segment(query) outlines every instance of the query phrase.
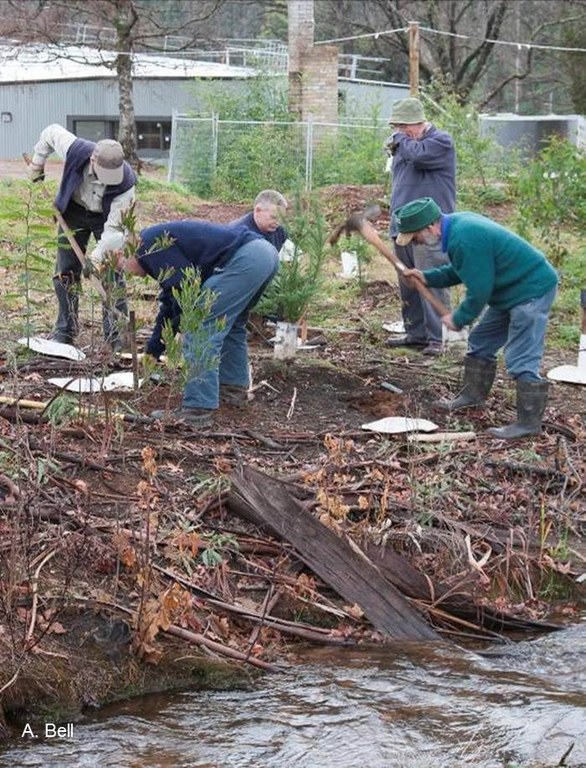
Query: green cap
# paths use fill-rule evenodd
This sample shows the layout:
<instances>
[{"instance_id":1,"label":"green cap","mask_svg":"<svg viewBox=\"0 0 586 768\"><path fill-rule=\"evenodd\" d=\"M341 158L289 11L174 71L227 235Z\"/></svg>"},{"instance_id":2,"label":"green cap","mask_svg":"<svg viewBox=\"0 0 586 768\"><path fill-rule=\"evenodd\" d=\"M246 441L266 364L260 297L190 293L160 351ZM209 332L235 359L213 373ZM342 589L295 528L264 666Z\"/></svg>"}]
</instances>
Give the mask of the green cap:
<instances>
[{"instance_id":1,"label":"green cap","mask_svg":"<svg viewBox=\"0 0 586 768\"><path fill-rule=\"evenodd\" d=\"M401 246L407 245L411 240L415 233L425 228L436 221L441 217L441 209L431 197L417 199L398 208L394 213L397 226L400 234L397 236L396 243Z\"/></svg>"},{"instance_id":2,"label":"green cap","mask_svg":"<svg viewBox=\"0 0 586 768\"><path fill-rule=\"evenodd\" d=\"M404 125L416 124L425 122L425 118L422 104L420 100L416 98L410 97L393 103L392 113L389 119L389 124L406 124Z\"/></svg>"}]
</instances>

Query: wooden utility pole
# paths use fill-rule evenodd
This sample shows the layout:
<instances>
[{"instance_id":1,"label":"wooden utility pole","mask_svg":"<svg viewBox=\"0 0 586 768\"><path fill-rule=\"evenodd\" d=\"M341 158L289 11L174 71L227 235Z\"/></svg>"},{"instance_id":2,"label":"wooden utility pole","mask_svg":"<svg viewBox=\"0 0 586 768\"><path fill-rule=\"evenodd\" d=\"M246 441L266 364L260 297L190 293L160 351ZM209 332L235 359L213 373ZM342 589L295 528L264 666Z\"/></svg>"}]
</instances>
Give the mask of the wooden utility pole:
<instances>
[{"instance_id":1,"label":"wooden utility pole","mask_svg":"<svg viewBox=\"0 0 586 768\"><path fill-rule=\"evenodd\" d=\"M409 22L409 71L410 93L410 97L417 97L419 93L419 22Z\"/></svg>"}]
</instances>

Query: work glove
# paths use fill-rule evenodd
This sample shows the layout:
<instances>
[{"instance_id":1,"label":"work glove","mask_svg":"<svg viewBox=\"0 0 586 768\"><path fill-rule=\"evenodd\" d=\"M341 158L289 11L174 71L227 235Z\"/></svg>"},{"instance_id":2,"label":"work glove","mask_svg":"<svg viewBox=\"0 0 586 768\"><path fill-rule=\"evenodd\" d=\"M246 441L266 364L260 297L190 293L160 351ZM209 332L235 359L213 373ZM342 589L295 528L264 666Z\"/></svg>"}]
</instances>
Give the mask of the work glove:
<instances>
[{"instance_id":1,"label":"work glove","mask_svg":"<svg viewBox=\"0 0 586 768\"><path fill-rule=\"evenodd\" d=\"M29 166L29 179L34 183L41 182L45 180L45 171L44 166L35 164L31 162Z\"/></svg>"},{"instance_id":2,"label":"work glove","mask_svg":"<svg viewBox=\"0 0 586 768\"><path fill-rule=\"evenodd\" d=\"M399 137L399 132L395 132L389 137L388 137L385 143L385 150L389 156L394 156L399 146L398 135Z\"/></svg>"},{"instance_id":3,"label":"work glove","mask_svg":"<svg viewBox=\"0 0 586 768\"><path fill-rule=\"evenodd\" d=\"M87 258L82 268L82 273L84 278L88 279L97 272L96 267L91 260L91 259Z\"/></svg>"}]
</instances>

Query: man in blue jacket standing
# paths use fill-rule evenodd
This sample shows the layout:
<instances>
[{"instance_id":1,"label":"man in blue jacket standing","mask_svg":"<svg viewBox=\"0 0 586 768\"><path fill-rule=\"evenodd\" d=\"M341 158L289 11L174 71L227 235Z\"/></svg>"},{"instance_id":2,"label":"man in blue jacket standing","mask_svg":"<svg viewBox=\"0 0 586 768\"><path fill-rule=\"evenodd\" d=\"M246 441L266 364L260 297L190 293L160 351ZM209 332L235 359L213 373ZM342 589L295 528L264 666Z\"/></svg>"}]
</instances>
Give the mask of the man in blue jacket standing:
<instances>
[{"instance_id":1,"label":"man in blue jacket standing","mask_svg":"<svg viewBox=\"0 0 586 768\"><path fill-rule=\"evenodd\" d=\"M434 200L428 197L413 201L396 211L399 244L416 243L437 244L449 258L449 264L422 272L416 269L406 270L405 277L420 280L430 287L445 287L462 283L466 289L466 296L457 309L441 319L451 330L458 330L480 318L469 334L468 353L464 362L464 381L460 393L452 400L437 402L437 406L450 412L484 405L495 378L497 352L503 347L507 371L516 380L517 400L517 422L506 426L488 429L489 433L498 438L511 439L540 433L548 394L548 382L539 375L543 355L548 316L557 291L558 275L543 253L519 236L484 216L469 212L460 212L444 215Z\"/></svg>"},{"instance_id":2,"label":"man in blue jacket standing","mask_svg":"<svg viewBox=\"0 0 586 768\"><path fill-rule=\"evenodd\" d=\"M78 138L59 124L52 124L43 130L35 147L29 170L31 181L43 181L46 159L55 152L65 163L55 205L84 253L93 234L96 244L88 258L98 269L107 252L123 248L125 236L120 226L122 213L133 203L136 175L124 158L122 146L116 141L107 139L96 142ZM58 316L51 338L61 343L72 344L78 332L79 295L81 287L82 265L72 249L61 227L59 227L57 259L53 281L58 304ZM119 330L113 313L128 314L123 284L119 279L115 289L114 308L103 306L103 329L105 339L116 349L119 345Z\"/></svg>"},{"instance_id":3,"label":"man in blue jacket standing","mask_svg":"<svg viewBox=\"0 0 586 768\"><path fill-rule=\"evenodd\" d=\"M157 359L165 350L162 333L167 322L176 333L180 329L181 309L176 297L188 268L193 266L199 271L202 289L210 290L215 296L209 315L204 321L202 330L205 346L205 354L198 346L198 340L187 333L183 339L185 360L193 365L184 389L182 405L172 413L173 419L197 426L206 426L212 422L212 414L222 399L232 403L245 401L250 384L246 325L250 309L254 306L276 273L279 261L275 247L260 235L243 226L217 224L201 220L169 221L146 228L140 234L141 241L135 256L119 259L119 268L138 276L149 276L160 282L159 310L146 352ZM160 419L164 417L164 411L155 411L150 415ZM194 362L201 361L203 356L210 364L197 367Z\"/></svg>"},{"instance_id":4,"label":"man in blue jacket standing","mask_svg":"<svg viewBox=\"0 0 586 768\"><path fill-rule=\"evenodd\" d=\"M395 240L398 230L394 210L415 199L430 196L436 201L445 214L455 211L456 181L456 160L452 137L425 120L423 106L417 98L406 98L394 104L389 122L395 131L387 141L387 150L392 160L392 179L390 236ZM424 354L436 355L442 352L442 324L436 311L416 290L399 276L399 285L402 302L402 314L405 331L404 338L389 338L385 344L390 347L410 347L422 349ZM396 254L406 267L424 270L445 264L447 260L440 247L417 243L402 246L396 243ZM433 294L449 307L449 292L445 289L433 289Z\"/></svg>"}]
</instances>

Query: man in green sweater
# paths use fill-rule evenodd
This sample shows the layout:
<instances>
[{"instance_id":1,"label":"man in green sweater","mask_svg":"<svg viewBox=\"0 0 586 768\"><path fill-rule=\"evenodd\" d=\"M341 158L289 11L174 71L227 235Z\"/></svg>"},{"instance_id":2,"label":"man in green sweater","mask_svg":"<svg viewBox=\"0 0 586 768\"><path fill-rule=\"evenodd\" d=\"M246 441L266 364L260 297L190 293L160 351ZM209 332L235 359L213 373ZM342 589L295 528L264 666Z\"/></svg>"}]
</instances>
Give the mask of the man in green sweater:
<instances>
[{"instance_id":1,"label":"man in green sweater","mask_svg":"<svg viewBox=\"0 0 586 768\"><path fill-rule=\"evenodd\" d=\"M539 433L547 401L548 383L539 373L549 312L556 294L558 279L557 273L543 254L524 239L484 216L469 212L443 214L433 198L419 198L394 211L400 233L396 243L403 245L412 241L429 245L441 243L442 251L448 255L449 264L422 272L416 269L407 269L403 276L419 280L431 287L441 288L463 283L466 289L465 298L455 311L442 317L442 321L449 329L458 330L481 317L470 332L467 355L464 362L464 379L461 393L454 400L437 402L438 406L450 412L470 407L483 405L494 382L497 352L503 347L506 369L516 382L517 394L517 421L511 425L487 430L495 437L510 439Z\"/></svg>"}]
</instances>

